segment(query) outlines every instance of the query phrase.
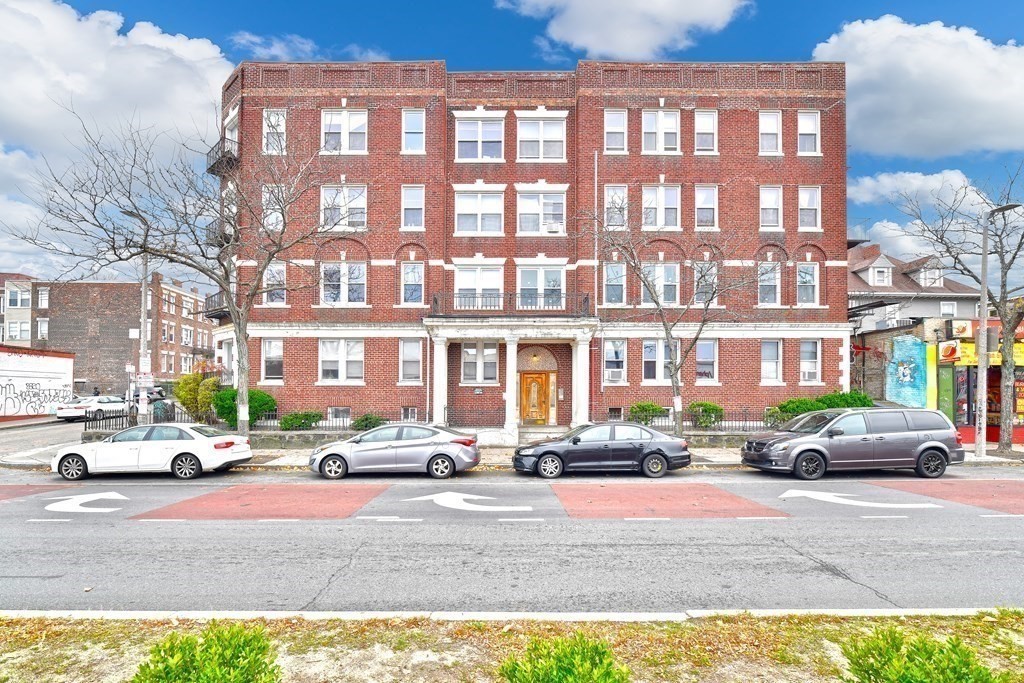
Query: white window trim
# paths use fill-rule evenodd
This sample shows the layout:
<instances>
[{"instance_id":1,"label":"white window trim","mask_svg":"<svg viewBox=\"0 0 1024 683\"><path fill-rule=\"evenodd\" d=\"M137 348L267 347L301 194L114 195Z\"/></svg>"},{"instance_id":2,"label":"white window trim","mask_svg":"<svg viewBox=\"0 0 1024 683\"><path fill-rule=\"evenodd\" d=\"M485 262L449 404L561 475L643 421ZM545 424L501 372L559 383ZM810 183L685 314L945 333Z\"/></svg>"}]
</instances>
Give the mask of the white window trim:
<instances>
[{"instance_id":1,"label":"white window trim","mask_svg":"<svg viewBox=\"0 0 1024 683\"><path fill-rule=\"evenodd\" d=\"M785 232L784 213L784 190L782 185L763 185L759 187L759 203L758 207L759 221L759 231L764 232ZM762 223L761 210L765 207L762 203L761 190L777 190L779 199L778 206L778 226L766 226Z\"/></svg>"},{"instance_id":2,"label":"white window trim","mask_svg":"<svg viewBox=\"0 0 1024 683\"><path fill-rule=\"evenodd\" d=\"M797 205L797 226L799 232L823 232L822 224L823 222L823 198L821 186L802 185L798 186ZM817 204L816 225L812 227L805 227L800 225L800 213L801 209L799 201L799 195L801 190L807 190L814 189L817 193Z\"/></svg>"},{"instance_id":3,"label":"white window trim","mask_svg":"<svg viewBox=\"0 0 1024 683\"><path fill-rule=\"evenodd\" d=\"M805 261L796 263L796 297L794 303L794 308L816 308L821 306L821 292L820 281L821 269L819 264L816 262ZM799 303L799 289L800 285L799 278L799 271L801 267L806 267L813 266L815 277L815 300L813 304L803 303Z\"/></svg>"},{"instance_id":4,"label":"white window trim","mask_svg":"<svg viewBox=\"0 0 1024 683\"><path fill-rule=\"evenodd\" d=\"M543 157L543 143L545 139L542 135L539 139L541 157L534 159L520 157L520 143L522 140L522 129L519 121L517 121L516 140L516 162L529 164L538 163L567 163L567 126L564 117L558 118L548 116L544 117L537 116L533 117L524 117L520 116L520 112L516 111L517 118L522 118L540 123L541 131L545 122L556 123L560 123L562 132L561 138L562 144L562 157Z\"/></svg>"},{"instance_id":5,"label":"white window trim","mask_svg":"<svg viewBox=\"0 0 1024 683\"><path fill-rule=\"evenodd\" d=\"M505 235L505 198L504 185L500 186L502 190L482 189L489 187L499 187L496 185L476 184L467 187L473 188L468 190L460 190L457 185L453 206L453 236L460 237L468 236L473 237L501 237ZM473 232L458 230L458 210L456 205L459 194L477 194L479 203L479 195L486 194L501 194L501 230L496 232L485 232L481 230L483 213L478 210L478 229Z\"/></svg>"},{"instance_id":6,"label":"white window trim","mask_svg":"<svg viewBox=\"0 0 1024 683\"><path fill-rule=\"evenodd\" d=\"M719 155L718 144L719 140L718 109L696 109L694 113L694 156L715 156ZM714 141L714 148L711 150L697 150L697 137L698 133L696 127L696 122L699 114L712 114L714 123L713 129Z\"/></svg>"},{"instance_id":7,"label":"white window trim","mask_svg":"<svg viewBox=\"0 0 1024 683\"><path fill-rule=\"evenodd\" d=\"M641 231L682 231L681 223L682 215L682 198L681 185L667 184L648 184L641 187ZM644 225L644 209L647 208L643 203L643 190L649 188L657 188L656 219L659 225ZM678 203L677 208L677 222L673 225L664 225L664 216L666 207L665 198L665 188L674 188L677 192Z\"/></svg>"},{"instance_id":8,"label":"white window trim","mask_svg":"<svg viewBox=\"0 0 1024 683\"><path fill-rule=\"evenodd\" d=\"M425 307L426 293L425 281L426 277L426 264L422 261L404 261L399 263L399 287L400 285L399 299L401 307ZM419 265L422 273L421 283L421 300L418 302L405 300L405 265Z\"/></svg>"},{"instance_id":9,"label":"white window trim","mask_svg":"<svg viewBox=\"0 0 1024 683\"><path fill-rule=\"evenodd\" d=\"M627 184L604 184L604 212L602 215L602 222L605 230L616 231L629 230L629 215L628 196L629 188ZM623 221L621 225L609 225L607 221L608 210L610 207L609 197L614 195L609 193L609 188L621 188L625 191L622 194L623 199L622 212L622 217ZM652 230L657 229L652 227Z\"/></svg>"},{"instance_id":10,"label":"white window trim","mask_svg":"<svg viewBox=\"0 0 1024 683\"><path fill-rule=\"evenodd\" d=\"M260 362L261 378L259 384L266 385L277 385L279 386L284 384L283 376L284 338L263 338L261 344ZM266 375L267 344L271 342L281 342L282 378L267 379Z\"/></svg>"},{"instance_id":11,"label":"white window trim","mask_svg":"<svg viewBox=\"0 0 1024 683\"><path fill-rule=\"evenodd\" d=\"M802 386L824 386L822 374L822 339L799 339L800 345L806 342L814 342L817 346L816 362L817 366L816 369L817 379L812 381L803 379L803 361L801 357L799 360L800 380L799 384ZM800 350L802 357L802 347Z\"/></svg>"},{"instance_id":12,"label":"white window trim","mask_svg":"<svg viewBox=\"0 0 1024 683\"><path fill-rule=\"evenodd\" d=\"M457 265L453 277L453 295L455 298L456 309L459 309L458 303L459 291L459 272L476 271L477 275L474 279L477 280L477 284L474 295L479 301L484 295L479 286L479 274L481 270L490 269L496 269L502 274L498 280L498 298L499 306L495 308L484 308L468 307L463 310L492 310L499 311L504 310L505 278L504 266L497 268L494 263L483 265ZM505 259L501 259L502 263Z\"/></svg>"},{"instance_id":13,"label":"white window trim","mask_svg":"<svg viewBox=\"0 0 1024 683\"><path fill-rule=\"evenodd\" d=\"M262 118L262 136L261 147L263 155L279 156L287 155L287 109L277 108L264 108ZM268 128L268 115L272 112L282 112L284 115L284 126L282 132L282 151L270 151L267 147L267 133L271 132Z\"/></svg>"},{"instance_id":14,"label":"white window trim","mask_svg":"<svg viewBox=\"0 0 1024 683\"><path fill-rule=\"evenodd\" d=\"M400 205L400 223L399 232L426 232L426 194L425 185L419 184L406 184L401 186ZM422 225L418 227L405 225L405 212L406 208L420 208L422 212ZM423 202L420 207L407 207L406 202L406 189L419 188L422 192Z\"/></svg>"},{"instance_id":15,"label":"white window trim","mask_svg":"<svg viewBox=\"0 0 1024 683\"><path fill-rule=\"evenodd\" d=\"M872 286L877 286L892 287L892 268L884 266L871 266L870 277ZM883 270L887 273L885 281L880 281L878 277L878 271Z\"/></svg>"},{"instance_id":16,"label":"white window trim","mask_svg":"<svg viewBox=\"0 0 1024 683\"><path fill-rule=\"evenodd\" d=\"M958 308L956 301L940 301L940 317L945 318L957 318ZM951 314L947 315L943 312L944 307L951 306L952 310Z\"/></svg>"},{"instance_id":17,"label":"white window trim","mask_svg":"<svg viewBox=\"0 0 1024 683\"><path fill-rule=\"evenodd\" d=\"M567 221L566 216L566 192L547 188L564 187L560 185L535 185L517 184L516 235L531 237L565 237ZM562 214L563 218L560 231L550 232L544 229L543 214L543 199L541 199L538 216L538 222L539 228L537 232L522 231L520 225L520 217L523 213L522 208L522 195L536 194L541 198L545 195L561 195L563 210ZM519 188L539 188L524 190Z\"/></svg>"},{"instance_id":18,"label":"white window trim","mask_svg":"<svg viewBox=\"0 0 1024 683\"><path fill-rule=\"evenodd\" d=\"M719 198L719 186L708 184L696 184L694 187L694 230L697 232L715 232L720 231ZM715 221L713 226L701 226L697 225L697 209L706 207L697 207L697 191L701 189L714 189L714 211Z\"/></svg>"},{"instance_id":19,"label":"white window trim","mask_svg":"<svg viewBox=\"0 0 1024 683\"><path fill-rule=\"evenodd\" d=\"M682 150L680 130L681 130L681 110L677 109L659 108L654 109L643 109L641 115L641 155L676 156L682 156ZM657 120L655 129L656 139L656 150L645 150L643 144L644 133L643 122L644 114L653 112L657 114ZM677 145L677 150L667 151L664 148L664 135L667 130L663 125L664 114L669 113L674 113L676 117L676 125L675 129Z\"/></svg>"},{"instance_id":20,"label":"white window trim","mask_svg":"<svg viewBox=\"0 0 1024 683\"><path fill-rule=\"evenodd\" d=\"M264 290L262 294L262 307L273 308L288 307L287 274L287 266L286 262L280 261L276 261L268 265L263 275L261 286ZM282 270L283 277L280 283L284 296L284 301L280 302L271 302L267 300L270 293L268 277L272 269L277 269L278 267ZM173 322L171 325L173 335Z\"/></svg>"},{"instance_id":21,"label":"white window trim","mask_svg":"<svg viewBox=\"0 0 1024 683\"><path fill-rule=\"evenodd\" d=\"M369 206L368 185L356 183L343 183L339 184L325 184L320 187L320 212L319 219L321 232L367 232L369 225ZM327 190L338 190L343 191L346 203L338 207L342 212L342 221L328 226L324 218L326 207L326 194ZM364 206L355 208L364 208L364 226L351 226L349 223L352 207L355 206L349 195L350 190L362 188L362 199Z\"/></svg>"},{"instance_id":22,"label":"white window trim","mask_svg":"<svg viewBox=\"0 0 1024 683\"><path fill-rule=\"evenodd\" d=\"M492 386L499 385L501 380L500 345L495 341L465 341L460 344L459 351L459 386ZM496 350L495 359L495 380L483 380L485 362L484 357L484 344L493 344ZM464 376L464 354L463 349L468 346L474 346L477 353L475 364L476 368L475 377L473 381L466 380Z\"/></svg>"},{"instance_id":23,"label":"white window trim","mask_svg":"<svg viewBox=\"0 0 1024 683\"><path fill-rule=\"evenodd\" d=\"M641 340L641 386L672 386L672 378L667 372L665 366L669 360L665 354L665 347L666 343L664 337L646 337ZM653 341L656 345L655 364L656 362L656 379L648 379L644 377L644 365L647 361L644 357L644 345ZM678 354L679 341L674 339L672 343L676 345Z\"/></svg>"},{"instance_id":24,"label":"white window trim","mask_svg":"<svg viewBox=\"0 0 1024 683\"><path fill-rule=\"evenodd\" d=\"M482 116L480 112L473 112L477 115L469 116L459 116L459 112L452 112L457 120L454 139L455 145L455 154L454 163L474 163L478 164L497 163L505 163L506 146L506 132L503 124L502 128L501 147L501 157L497 158L485 158L481 157L463 158L459 157L458 144L459 140L458 135L458 123L465 121L477 121L478 125L477 149L478 153L482 154L482 146L483 142L482 133L482 126L483 122L497 119L504 119L506 112L502 111L500 117L496 116Z\"/></svg>"},{"instance_id":25,"label":"white window trim","mask_svg":"<svg viewBox=\"0 0 1024 683\"><path fill-rule=\"evenodd\" d=\"M628 378L629 354L628 350L629 348L628 338L603 338L601 348L601 376L602 386L629 386ZM623 379L619 382L612 382L607 379L607 345L612 342L622 342L624 346L622 375Z\"/></svg>"},{"instance_id":26,"label":"white window trim","mask_svg":"<svg viewBox=\"0 0 1024 683\"><path fill-rule=\"evenodd\" d=\"M627 292L627 270L624 263L616 262L605 262L602 266L602 279L601 302L601 307L608 308L629 308ZM608 284L607 269L610 265L622 268L623 275L621 283L622 289L622 303L607 302L607 288Z\"/></svg>"},{"instance_id":27,"label":"white window trim","mask_svg":"<svg viewBox=\"0 0 1024 683\"><path fill-rule=\"evenodd\" d=\"M666 281L664 276L665 266L674 266L676 277L675 285L676 291L676 296L674 301L663 300L660 302L663 307L670 308L679 306L681 302L681 291L682 265L677 262L658 262L643 262L640 267L644 269L649 267L655 269L655 282L652 284L658 285L660 290L657 293L659 297L664 297L664 288ZM639 307L655 307L658 305L653 301L643 301L647 294L646 289L641 281L641 289Z\"/></svg>"},{"instance_id":28,"label":"white window trim","mask_svg":"<svg viewBox=\"0 0 1024 683\"><path fill-rule=\"evenodd\" d=\"M629 113L628 109L616 108L607 108L603 110L602 120L603 124L602 133L603 139L602 143L604 155L629 155L628 137L629 123ZM623 137L623 149L619 150L610 150L607 146L607 133L608 131L606 114L609 112L621 112L624 116L624 125L622 129ZM614 128L612 132L618 132Z\"/></svg>"},{"instance_id":29,"label":"white window trim","mask_svg":"<svg viewBox=\"0 0 1024 683\"><path fill-rule=\"evenodd\" d=\"M714 377L711 379L702 379L695 376L695 386L722 386L720 379L720 348L719 339L714 338L708 339L701 339L696 342L694 346L694 358L695 366L698 361L697 351L701 343L713 343L714 347Z\"/></svg>"},{"instance_id":30,"label":"white window trim","mask_svg":"<svg viewBox=\"0 0 1024 683\"><path fill-rule=\"evenodd\" d=\"M694 261L691 266L693 273L693 288L694 293L692 299L693 306L697 308L719 308L719 292L718 287L720 274L720 264L715 261ZM714 274L712 297L709 301L697 301L697 288L700 277L700 270L705 267L701 264L706 264Z\"/></svg>"},{"instance_id":31,"label":"white window trim","mask_svg":"<svg viewBox=\"0 0 1024 683\"><path fill-rule=\"evenodd\" d=\"M784 156L782 117L782 110L758 110L758 135L757 142L759 156ZM762 151L760 144L760 136L762 133L760 123L761 114L770 114L776 117L778 125L778 147L776 151Z\"/></svg>"},{"instance_id":32,"label":"white window trim","mask_svg":"<svg viewBox=\"0 0 1024 683\"><path fill-rule=\"evenodd\" d=\"M814 157L823 157L822 144L821 121L821 110L798 110L797 115L797 156ZM817 151L813 152L801 152L799 148L799 139L800 135L799 128L799 117L806 114L814 114L816 121L816 130L815 134Z\"/></svg>"},{"instance_id":33,"label":"white window trim","mask_svg":"<svg viewBox=\"0 0 1024 683\"><path fill-rule=\"evenodd\" d=\"M756 307L765 308L778 308L783 307L782 302L781 273L782 275L782 263L777 261L763 261L757 263L757 302ZM775 281L774 286L776 297L774 303L762 303L760 300L760 293L761 281L760 283L761 267L764 265L772 265L775 275Z\"/></svg>"},{"instance_id":34,"label":"white window trim","mask_svg":"<svg viewBox=\"0 0 1024 683\"><path fill-rule=\"evenodd\" d=\"M423 386L423 348L422 339L418 338L399 338L398 371L396 386ZM404 359L405 345L408 341L419 345L419 370L418 372L419 378L415 380L408 380L403 378L405 358ZM365 376L365 345L364 347L364 378Z\"/></svg>"},{"instance_id":35,"label":"white window trim","mask_svg":"<svg viewBox=\"0 0 1024 683\"><path fill-rule=\"evenodd\" d=\"M760 386L786 386L784 371L784 340L780 339L761 339L758 344L759 348L759 354L761 357ZM762 345L766 342L776 343L778 351L778 358L776 362L778 379L766 379L763 372L764 362Z\"/></svg>"},{"instance_id":36,"label":"white window trim","mask_svg":"<svg viewBox=\"0 0 1024 683\"><path fill-rule=\"evenodd\" d=\"M402 109L402 134L401 141L402 148L399 154L406 155L421 156L426 155L427 140L426 127L426 109L422 108L409 107ZM405 117L407 112L420 112L423 116L423 140L424 138L423 150L409 150L405 148L406 125L406 121Z\"/></svg>"},{"instance_id":37,"label":"white window trim","mask_svg":"<svg viewBox=\"0 0 1024 683\"><path fill-rule=\"evenodd\" d=\"M49 287L38 287L37 290L37 294L38 308L43 309L49 309ZM45 298L45 306L43 302ZM43 296L45 291L45 297Z\"/></svg>"},{"instance_id":38,"label":"white window trim","mask_svg":"<svg viewBox=\"0 0 1024 683\"><path fill-rule=\"evenodd\" d=\"M365 381L367 369L365 339L357 338L320 338L317 342L318 354L317 375L318 379L313 386L365 386ZM363 343L363 379L347 379L347 345L349 341ZM339 379L323 379L323 359L321 341L338 341L338 358L337 356Z\"/></svg>"},{"instance_id":39,"label":"white window trim","mask_svg":"<svg viewBox=\"0 0 1024 683\"><path fill-rule=\"evenodd\" d=\"M566 302L566 270L564 266L556 265L517 265L516 272L516 307L520 310L564 310ZM560 306L550 307L543 305L545 285L540 275L545 270L556 270L560 271ZM537 290L538 306L522 308L522 274L524 270L537 270L539 275Z\"/></svg>"},{"instance_id":40,"label":"white window trim","mask_svg":"<svg viewBox=\"0 0 1024 683\"><path fill-rule=\"evenodd\" d=\"M319 303L311 308L371 308L369 301L369 262L361 261L347 261L327 261L320 264L320 293ZM362 264L364 275L364 302L348 302L348 266L353 264ZM340 265L340 293L341 299L337 302L326 302L324 294L324 269L325 265Z\"/></svg>"},{"instance_id":41,"label":"white window trim","mask_svg":"<svg viewBox=\"0 0 1024 683\"><path fill-rule=\"evenodd\" d=\"M320 149L318 154L329 156L365 156L369 154L370 145L369 130L369 114L367 109L327 108L321 110ZM325 150L324 139L326 116L331 113L344 115L341 134L345 146L340 150ZM352 113L363 113L366 118L366 149L354 151L347 149L348 137L351 131L350 118Z\"/></svg>"}]
</instances>

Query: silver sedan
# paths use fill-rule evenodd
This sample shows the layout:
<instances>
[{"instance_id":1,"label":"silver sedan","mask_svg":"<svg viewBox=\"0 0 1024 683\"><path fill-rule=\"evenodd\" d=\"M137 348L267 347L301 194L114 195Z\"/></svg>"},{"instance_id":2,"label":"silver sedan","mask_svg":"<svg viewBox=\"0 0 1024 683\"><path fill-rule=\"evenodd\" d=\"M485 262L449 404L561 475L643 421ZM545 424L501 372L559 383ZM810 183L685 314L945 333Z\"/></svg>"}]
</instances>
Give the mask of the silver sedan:
<instances>
[{"instance_id":1,"label":"silver sedan","mask_svg":"<svg viewBox=\"0 0 1024 683\"><path fill-rule=\"evenodd\" d=\"M475 466L480 462L475 437L442 427L403 423L385 425L359 434L347 440L330 443L316 448L309 458L309 469L329 479L340 479L348 473L415 472L427 472L433 478L444 479Z\"/></svg>"}]
</instances>

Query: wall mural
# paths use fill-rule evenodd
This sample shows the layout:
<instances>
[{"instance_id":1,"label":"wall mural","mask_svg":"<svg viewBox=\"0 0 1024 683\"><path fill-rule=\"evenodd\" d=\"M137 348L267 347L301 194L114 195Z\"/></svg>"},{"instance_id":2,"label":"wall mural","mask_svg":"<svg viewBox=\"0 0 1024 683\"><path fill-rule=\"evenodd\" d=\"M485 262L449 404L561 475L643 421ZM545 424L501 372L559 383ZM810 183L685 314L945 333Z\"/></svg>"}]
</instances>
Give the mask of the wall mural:
<instances>
[{"instance_id":1,"label":"wall mural","mask_svg":"<svg viewBox=\"0 0 1024 683\"><path fill-rule=\"evenodd\" d=\"M73 359L60 357L0 352L0 417L41 415L47 413L55 404L72 399L73 377Z\"/></svg>"},{"instance_id":2,"label":"wall mural","mask_svg":"<svg viewBox=\"0 0 1024 683\"><path fill-rule=\"evenodd\" d=\"M926 362L926 346L922 340L914 336L906 335L892 339L892 351L886 367L885 399L912 408L926 408L927 367Z\"/></svg>"}]
</instances>

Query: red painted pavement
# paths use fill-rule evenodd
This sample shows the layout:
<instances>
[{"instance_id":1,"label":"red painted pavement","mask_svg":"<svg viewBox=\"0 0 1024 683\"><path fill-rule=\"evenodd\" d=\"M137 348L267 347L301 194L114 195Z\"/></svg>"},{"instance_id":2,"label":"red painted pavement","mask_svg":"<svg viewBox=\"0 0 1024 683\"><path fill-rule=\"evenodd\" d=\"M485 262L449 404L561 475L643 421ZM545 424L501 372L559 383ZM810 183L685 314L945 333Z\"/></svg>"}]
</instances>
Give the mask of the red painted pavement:
<instances>
[{"instance_id":1,"label":"red painted pavement","mask_svg":"<svg viewBox=\"0 0 1024 683\"><path fill-rule=\"evenodd\" d=\"M346 519L388 488L388 485L272 484L268 485L236 485L137 515L131 519L243 520L264 519Z\"/></svg>"},{"instance_id":2,"label":"red painted pavement","mask_svg":"<svg viewBox=\"0 0 1024 683\"><path fill-rule=\"evenodd\" d=\"M71 485L61 485L0 485L0 501L6 500L61 490L71 487Z\"/></svg>"},{"instance_id":3,"label":"red painted pavement","mask_svg":"<svg viewBox=\"0 0 1024 683\"><path fill-rule=\"evenodd\" d=\"M781 517L787 517L787 514L707 484L620 484L606 486L586 484L553 484L552 488L569 516L573 518L606 519L640 518L647 517L690 518Z\"/></svg>"},{"instance_id":4,"label":"red painted pavement","mask_svg":"<svg viewBox=\"0 0 1024 683\"><path fill-rule=\"evenodd\" d=\"M936 481L871 481L873 485L987 509L1009 514L1024 514L1024 482L1011 480L940 480Z\"/></svg>"}]
</instances>

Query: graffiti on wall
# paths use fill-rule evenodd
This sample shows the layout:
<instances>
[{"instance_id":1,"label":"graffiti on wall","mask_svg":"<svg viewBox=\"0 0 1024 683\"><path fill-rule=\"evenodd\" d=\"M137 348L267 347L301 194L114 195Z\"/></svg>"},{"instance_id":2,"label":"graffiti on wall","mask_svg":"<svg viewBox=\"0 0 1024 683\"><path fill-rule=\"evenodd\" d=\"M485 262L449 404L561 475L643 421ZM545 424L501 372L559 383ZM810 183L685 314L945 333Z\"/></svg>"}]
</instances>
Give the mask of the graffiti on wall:
<instances>
[{"instance_id":1,"label":"graffiti on wall","mask_svg":"<svg viewBox=\"0 0 1024 683\"><path fill-rule=\"evenodd\" d=\"M885 399L912 408L926 408L927 367L926 362L926 345L921 339L908 335L892 339L892 351L886 366Z\"/></svg>"},{"instance_id":2,"label":"graffiti on wall","mask_svg":"<svg viewBox=\"0 0 1024 683\"><path fill-rule=\"evenodd\" d=\"M40 415L49 412L54 405L71 399L73 388L73 358L10 352L5 349L0 352L0 418L21 415Z\"/></svg>"},{"instance_id":3,"label":"graffiti on wall","mask_svg":"<svg viewBox=\"0 0 1024 683\"><path fill-rule=\"evenodd\" d=\"M10 379L0 381L0 417L19 415L38 415L46 413L52 404L69 401L72 397L72 388L70 384L59 386L43 387L39 382L25 382L20 386Z\"/></svg>"}]
</instances>

